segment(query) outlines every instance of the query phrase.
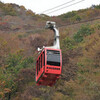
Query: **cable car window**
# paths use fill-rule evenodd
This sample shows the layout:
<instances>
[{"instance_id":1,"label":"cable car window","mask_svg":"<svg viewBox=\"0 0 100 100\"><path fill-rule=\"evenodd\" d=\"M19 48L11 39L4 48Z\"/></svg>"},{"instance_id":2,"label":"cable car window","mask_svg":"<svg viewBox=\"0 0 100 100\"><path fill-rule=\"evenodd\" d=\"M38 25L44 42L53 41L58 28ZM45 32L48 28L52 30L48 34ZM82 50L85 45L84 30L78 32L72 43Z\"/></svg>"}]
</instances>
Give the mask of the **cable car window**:
<instances>
[{"instance_id":1,"label":"cable car window","mask_svg":"<svg viewBox=\"0 0 100 100\"><path fill-rule=\"evenodd\" d=\"M37 62L37 76L38 74L38 60Z\"/></svg>"},{"instance_id":2,"label":"cable car window","mask_svg":"<svg viewBox=\"0 0 100 100\"><path fill-rule=\"evenodd\" d=\"M45 66L45 52L43 52L44 61L43 65Z\"/></svg>"},{"instance_id":3,"label":"cable car window","mask_svg":"<svg viewBox=\"0 0 100 100\"><path fill-rule=\"evenodd\" d=\"M42 53L41 55L41 69L42 67Z\"/></svg>"},{"instance_id":4,"label":"cable car window","mask_svg":"<svg viewBox=\"0 0 100 100\"><path fill-rule=\"evenodd\" d=\"M39 72L40 70L40 57L39 60L39 65L38 63L39 67Z\"/></svg>"},{"instance_id":5,"label":"cable car window","mask_svg":"<svg viewBox=\"0 0 100 100\"><path fill-rule=\"evenodd\" d=\"M60 51L48 50L47 51L47 65L49 65L60 66Z\"/></svg>"},{"instance_id":6,"label":"cable car window","mask_svg":"<svg viewBox=\"0 0 100 100\"><path fill-rule=\"evenodd\" d=\"M44 66L44 52L42 55L42 66Z\"/></svg>"}]
</instances>

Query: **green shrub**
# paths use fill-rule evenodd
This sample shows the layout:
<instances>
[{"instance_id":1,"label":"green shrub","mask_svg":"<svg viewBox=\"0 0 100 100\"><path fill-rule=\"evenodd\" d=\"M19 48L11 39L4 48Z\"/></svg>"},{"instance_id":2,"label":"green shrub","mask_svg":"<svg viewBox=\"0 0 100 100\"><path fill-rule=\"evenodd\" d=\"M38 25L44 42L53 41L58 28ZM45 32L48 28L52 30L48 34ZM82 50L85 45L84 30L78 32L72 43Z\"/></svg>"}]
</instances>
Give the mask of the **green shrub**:
<instances>
[{"instance_id":1,"label":"green shrub","mask_svg":"<svg viewBox=\"0 0 100 100\"><path fill-rule=\"evenodd\" d=\"M34 14L33 11L29 10L27 10L26 14L28 15L35 16L35 12Z\"/></svg>"},{"instance_id":2,"label":"green shrub","mask_svg":"<svg viewBox=\"0 0 100 100\"><path fill-rule=\"evenodd\" d=\"M17 87L17 82L15 80L17 76L18 75L20 70L24 68L32 68L33 66L33 57L24 57L23 55L19 54L10 54L6 60L5 69L4 67L0 67L0 82L3 82L4 80L4 84L1 86L0 86L0 89L1 89L1 88L2 86L2 89L2 90L0 90L0 91L1 92L3 92L5 94L5 98L8 98L9 94L14 95L15 91L16 93ZM6 93L5 90L6 89L10 90L10 91Z\"/></svg>"},{"instance_id":3,"label":"green shrub","mask_svg":"<svg viewBox=\"0 0 100 100\"><path fill-rule=\"evenodd\" d=\"M74 11L70 12L69 12L61 16L64 18L68 18L73 17L78 13Z\"/></svg>"},{"instance_id":4,"label":"green shrub","mask_svg":"<svg viewBox=\"0 0 100 100\"><path fill-rule=\"evenodd\" d=\"M80 67L84 68L85 67L81 62L77 62L77 66Z\"/></svg>"},{"instance_id":5,"label":"green shrub","mask_svg":"<svg viewBox=\"0 0 100 100\"><path fill-rule=\"evenodd\" d=\"M76 21L80 21L81 19L82 18L78 15L76 15L75 18Z\"/></svg>"},{"instance_id":6,"label":"green shrub","mask_svg":"<svg viewBox=\"0 0 100 100\"><path fill-rule=\"evenodd\" d=\"M97 9L100 9L100 4L94 7Z\"/></svg>"},{"instance_id":7,"label":"green shrub","mask_svg":"<svg viewBox=\"0 0 100 100\"><path fill-rule=\"evenodd\" d=\"M73 23L77 21L81 21L81 17L82 16L76 15L75 16L70 18L70 21Z\"/></svg>"},{"instance_id":8,"label":"green shrub","mask_svg":"<svg viewBox=\"0 0 100 100\"><path fill-rule=\"evenodd\" d=\"M17 36L19 37L17 38L22 39L23 35L22 36L21 34Z\"/></svg>"},{"instance_id":9,"label":"green shrub","mask_svg":"<svg viewBox=\"0 0 100 100\"><path fill-rule=\"evenodd\" d=\"M16 16L17 14L16 10L11 6L13 5L7 4L3 5L2 6L2 10L4 11L5 15L7 15Z\"/></svg>"},{"instance_id":10,"label":"green shrub","mask_svg":"<svg viewBox=\"0 0 100 100\"><path fill-rule=\"evenodd\" d=\"M1 9L4 5L5 4L0 1L0 7Z\"/></svg>"},{"instance_id":11,"label":"green shrub","mask_svg":"<svg viewBox=\"0 0 100 100\"><path fill-rule=\"evenodd\" d=\"M30 67L31 68L33 64L33 58L31 57L23 58L23 56L18 54L19 55L15 54L13 54L9 55L9 57L7 58L7 62L6 63L7 67L4 72L3 74L7 73L6 74L6 76L5 74L3 78L7 81L8 80L6 87L11 88L13 83L14 86L14 82L13 81L14 79L21 69L25 68L29 68Z\"/></svg>"},{"instance_id":12,"label":"green shrub","mask_svg":"<svg viewBox=\"0 0 100 100\"><path fill-rule=\"evenodd\" d=\"M98 26L97 24L97 29L100 30L100 23Z\"/></svg>"},{"instance_id":13,"label":"green shrub","mask_svg":"<svg viewBox=\"0 0 100 100\"><path fill-rule=\"evenodd\" d=\"M79 84L83 84L86 79L84 79L86 78L82 76L78 76Z\"/></svg>"},{"instance_id":14,"label":"green shrub","mask_svg":"<svg viewBox=\"0 0 100 100\"><path fill-rule=\"evenodd\" d=\"M69 50L73 49L75 44L74 45L74 40L68 37L64 39L63 39L62 43L64 48L71 49Z\"/></svg>"},{"instance_id":15,"label":"green shrub","mask_svg":"<svg viewBox=\"0 0 100 100\"><path fill-rule=\"evenodd\" d=\"M14 67L19 64L19 63L22 58L22 57L23 56L14 54L12 55L13 54L9 55L8 59L7 60L8 67Z\"/></svg>"},{"instance_id":16,"label":"green shrub","mask_svg":"<svg viewBox=\"0 0 100 100\"><path fill-rule=\"evenodd\" d=\"M10 54L7 60L7 62L8 68L7 66L7 71L11 71L9 72L16 74L18 73L20 69L25 68L33 67L32 66L33 62L33 58L31 57L23 58L23 56L19 54L12 54L11 56Z\"/></svg>"},{"instance_id":17,"label":"green shrub","mask_svg":"<svg viewBox=\"0 0 100 100\"><path fill-rule=\"evenodd\" d=\"M94 31L95 30L88 25L82 25L80 29L79 29L77 33L75 33L73 37L76 42L82 42L84 38L85 37L92 34Z\"/></svg>"}]
</instances>

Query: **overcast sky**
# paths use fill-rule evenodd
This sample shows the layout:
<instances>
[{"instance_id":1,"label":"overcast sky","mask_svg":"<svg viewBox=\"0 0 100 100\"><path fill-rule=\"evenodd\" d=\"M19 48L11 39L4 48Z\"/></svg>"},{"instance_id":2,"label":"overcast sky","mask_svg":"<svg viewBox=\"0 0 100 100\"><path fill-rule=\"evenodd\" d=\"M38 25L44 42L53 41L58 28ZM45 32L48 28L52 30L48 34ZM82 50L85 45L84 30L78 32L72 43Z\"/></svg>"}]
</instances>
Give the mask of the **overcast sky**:
<instances>
[{"instance_id":1,"label":"overcast sky","mask_svg":"<svg viewBox=\"0 0 100 100\"><path fill-rule=\"evenodd\" d=\"M60 7L56 9L53 10L57 10L57 9L65 7L64 9L54 12L48 14L48 15L53 16L54 15L58 15L71 11L81 9L90 7L92 5L96 5L100 4L100 0L85 0L77 4L71 6L68 5L70 5L80 1L82 0L1 0L2 2L7 3L16 3L16 4L25 6L26 9L30 9L34 12L38 14L40 14L44 11L55 7L70 1L74 1L72 2L67 4ZM44 12L47 13L52 11L47 11L49 12ZM66 7L67 6L69 6L69 7Z\"/></svg>"}]
</instances>

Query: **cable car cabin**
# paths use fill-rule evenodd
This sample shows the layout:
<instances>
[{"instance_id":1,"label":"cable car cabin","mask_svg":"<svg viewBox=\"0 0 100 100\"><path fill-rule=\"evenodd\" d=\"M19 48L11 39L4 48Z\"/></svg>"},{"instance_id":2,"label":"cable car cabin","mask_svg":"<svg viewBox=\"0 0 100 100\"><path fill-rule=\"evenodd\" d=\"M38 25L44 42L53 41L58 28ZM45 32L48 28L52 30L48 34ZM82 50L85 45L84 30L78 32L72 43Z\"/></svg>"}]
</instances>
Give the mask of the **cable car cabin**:
<instances>
[{"instance_id":1,"label":"cable car cabin","mask_svg":"<svg viewBox=\"0 0 100 100\"><path fill-rule=\"evenodd\" d=\"M61 51L62 50L58 49L44 48L41 52L37 60L36 65L36 84L39 85L46 85L51 86L55 84L56 80L58 80L60 75L61 75L62 63L62 56Z\"/></svg>"}]
</instances>

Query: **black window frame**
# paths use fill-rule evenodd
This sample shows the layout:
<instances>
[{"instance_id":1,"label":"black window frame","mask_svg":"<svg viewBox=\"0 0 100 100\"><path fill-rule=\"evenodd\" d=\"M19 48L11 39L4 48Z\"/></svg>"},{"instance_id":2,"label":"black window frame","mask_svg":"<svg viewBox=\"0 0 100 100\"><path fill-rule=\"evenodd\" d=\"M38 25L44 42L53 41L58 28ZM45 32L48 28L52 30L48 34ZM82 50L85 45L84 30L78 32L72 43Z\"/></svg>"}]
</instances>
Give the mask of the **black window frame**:
<instances>
[{"instance_id":1,"label":"black window frame","mask_svg":"<svg viewBox=\"0 0 100 100\"><path fill-rule=\"evenodd\" d=\"M39 72L40 70L40 56L39 59L39 65L38 63L39 67Z\"/></svg>"},{"instance_id":2,"label":"black window frame","mask_svg":"<svg viewBox=\"0 0 100 100\"><path fill-rule=\"evenodd\" d=\"M58 66L60 66L61 65L60 60L61 59L60 56L60 51L53 50L47 50L47 61L47 65ZM58 61L59 60L60 61L55 62L51 61L48 61L48 57L49 55L54 56L54 55L59 57ZM50 55L48 52L50 51L51 53Z\"/></svg>"},{"instance_id":3,"label":"black window frame","mask_svg":"<svg viewBox=\"0 0 100 100\"><path fill-rule=\"evenodd\" d=\"M38 59L37 61L37 76L38 74Z\"/></svg>"},{"instance_id":4,"label":"black window frame","mask_svg":"<svg viewBox=\"0 0 100 100\"><path fill-rule=\"evenodd\" d=\"M42 53L41 55L41 69L42 67Z\"/></svg>"},{"instance_id":5,"label":"black window frame","mask_svg":"<svg viewBox=\"0 0 100 100\"><path fill-rule=\"evenodd\" d=\"M43 51L44 60L43 64L45 67L45 51Z\"/></svg>"}]
</instances>

